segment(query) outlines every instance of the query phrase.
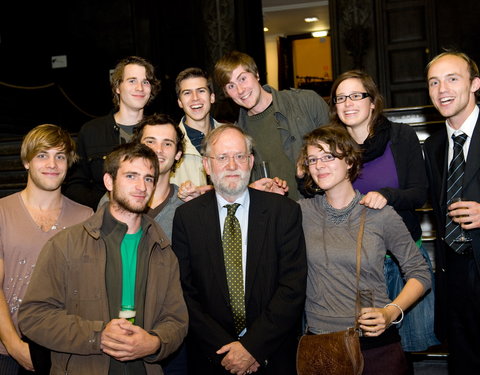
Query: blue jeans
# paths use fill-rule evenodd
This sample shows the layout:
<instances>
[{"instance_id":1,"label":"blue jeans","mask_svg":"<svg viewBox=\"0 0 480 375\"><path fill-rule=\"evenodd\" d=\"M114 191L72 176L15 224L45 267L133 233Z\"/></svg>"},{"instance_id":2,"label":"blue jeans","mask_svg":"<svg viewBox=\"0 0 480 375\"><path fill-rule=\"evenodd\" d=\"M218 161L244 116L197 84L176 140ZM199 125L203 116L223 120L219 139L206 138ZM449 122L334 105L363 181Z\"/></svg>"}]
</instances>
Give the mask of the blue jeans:
<instances>
[{"instance_id":1,"label":"blue jeans","mask_svg":"<svg viewBox=\"0 0 480 375\"><path fill-rule=\"evenodd\" d=\"M426 292L424 296L405 312L404 320L398 326L402 346L404 351L408 352L421 351L425 350L431 346L440 344L434 333L434 297L433 274L431 262L428 254L424 247L420 245L419 248L420 252L427 262L432 279L432 288ZM394 258L387 256L385 259L384 273L387 286L387 294L392 301L401 291L405 285L405 281L402 276L398 264Z\"/></svg>"}]
</instances>

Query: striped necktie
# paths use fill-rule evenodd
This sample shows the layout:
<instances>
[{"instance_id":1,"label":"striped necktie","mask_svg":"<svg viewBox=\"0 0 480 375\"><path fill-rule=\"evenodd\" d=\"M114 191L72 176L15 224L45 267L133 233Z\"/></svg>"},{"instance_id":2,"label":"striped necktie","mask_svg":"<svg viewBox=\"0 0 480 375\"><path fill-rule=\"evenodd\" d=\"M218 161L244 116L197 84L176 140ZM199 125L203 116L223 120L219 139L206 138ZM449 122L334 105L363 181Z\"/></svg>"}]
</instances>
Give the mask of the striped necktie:
<instances>
[{"instance_id":1,"label":"striped necktie","mask_svg":"<svg viewBox=\"0 0 480 375\"><path fill-rule=\"evenodd\" d=\"M447 189L447 207L451 204L453 198L462 197L462 189L465 166L465 161L463 151L463 146L467 138L466 134L462 133L456 136L452 135L453 143L454 141L453 152L453 157L448 170ZM445 234L445 241L455 252L461 252L463 247L467 244L463 243L455 242L455 240L461 233L460 225L454 222L447 212Z\"/></svg>"}]
</instances>

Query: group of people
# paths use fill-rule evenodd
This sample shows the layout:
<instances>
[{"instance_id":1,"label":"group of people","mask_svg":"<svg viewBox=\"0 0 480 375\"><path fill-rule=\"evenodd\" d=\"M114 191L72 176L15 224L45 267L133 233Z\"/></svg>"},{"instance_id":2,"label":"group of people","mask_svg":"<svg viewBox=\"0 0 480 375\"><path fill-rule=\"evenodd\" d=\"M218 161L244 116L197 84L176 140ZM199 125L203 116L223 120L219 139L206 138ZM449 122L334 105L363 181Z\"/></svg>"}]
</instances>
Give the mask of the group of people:
<instances>
[{"instance_id":1,"label":"group of people","mask_svg":"<svg viewBox=\"0 0 480 375\"><path fill-rule=\"evenodd\" d=\"M427 201L428 187L437 223L435 303L438 339L447 338L451 374L476 374L479 346L480 248L479 167L476 93L480 85L478 66L465 54L448 51L434 58L427 67L427 82L432 103L446 119L446 125L427 140L423 151L412 127L390 122L383 114L383 100L371 76L359 70L344 72L333 84L328 104L312 90L279 90L260 84L257 66L250 56L233 50L218 61L212 75L225 94L241 107L236 124L219 124L210 114L215 98L210 78L201 68L186 68L176 78L176 94L184 115L179 124L163 113L144 116L144 109L161 87L148 60L134 56L121 60L111 76L114 112L83 125L75 144L69 134L56 125L39 125L27 134L22 144L21 159L28 172L27 188L0 201L0 375L30 372L59 374L296 374L295 357L299 335L341 331L359 322L365 374L408 374L410 370L404 351L424 350L439 342L433 331L433 280L430 260L421 242L421 227L415 211ZM357 234L364 219L360 282L355 277ZM372 299L355 315L356 294L367 291ZM260 178L260 162L269 162L271 176ZM456 240L462 227L470 237L470 243Z\"/></svg>"}]
</instances>

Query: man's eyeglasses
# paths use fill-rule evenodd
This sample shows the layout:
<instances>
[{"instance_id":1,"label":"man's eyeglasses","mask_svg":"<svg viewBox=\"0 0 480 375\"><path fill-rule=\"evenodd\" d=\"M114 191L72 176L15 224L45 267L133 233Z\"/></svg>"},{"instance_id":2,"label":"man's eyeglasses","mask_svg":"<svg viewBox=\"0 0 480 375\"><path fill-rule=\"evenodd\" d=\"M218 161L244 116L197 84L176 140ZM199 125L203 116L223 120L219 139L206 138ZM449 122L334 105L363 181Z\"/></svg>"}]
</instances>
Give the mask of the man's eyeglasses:
<instances>
[{"instance_id":1,"label":"man's eyeglasses","mask_svg":"<svg viewBox=\"0 0 480 375\"><path fill-rule=\"evenodd\" d=\"M318 161L324 162L330 162L334 160L335 160L335 156L334 156L331 154L327 154L321 157L310 157L305 160L305 165L308 166L316 165Z\"/></svg>"},{"instance_id":2,"label":"man's eyeglasses","mask_svg":"<svg viewBox=\"0 0 480 375\"><path fill-rule=\"evenodd\" d=\"M333 97L333 100L334 104L344 103L347 99L348 98L353 101L358 101L366 98L371 96L369 94L365 92L366 93L353 93L349 95L342 95Z\"/></svg>"},{"instance_id":3,"label":"man's eyeglasses","mask_svg":"<svg viewBox=\"0 0 480 375\"><path fill-rule=\"evenodd\" d=\"M239 164L245 164L249 159L250 155L248 154L238 154L231 156L223 154L222 155L218 155L213 157L212 156L208 156L206 157L216 160L217 164L223 165L227 164L232 157L236 163Z\"/></svg>"}]
</instances>

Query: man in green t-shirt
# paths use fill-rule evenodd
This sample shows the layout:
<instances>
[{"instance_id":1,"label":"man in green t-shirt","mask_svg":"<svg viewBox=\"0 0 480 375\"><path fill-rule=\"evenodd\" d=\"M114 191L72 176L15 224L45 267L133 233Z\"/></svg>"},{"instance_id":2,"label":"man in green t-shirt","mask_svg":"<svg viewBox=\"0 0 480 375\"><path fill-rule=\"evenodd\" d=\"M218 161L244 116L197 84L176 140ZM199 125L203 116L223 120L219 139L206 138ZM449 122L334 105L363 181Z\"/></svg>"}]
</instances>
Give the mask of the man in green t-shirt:
<instances>
[{"instance_id":1,"label":"man in green t-shirt","mask_svg":"<svg viewBox=\"0 0 480 375\"><path fill-rule=\"evenodd\" d=\"M27 337L52 350L52 372L74 370L79 374L164 374L159 362L178 348L186 334L188 318L179 280L179 272L177 260L171 249L169 240L161 228L154 220L143 213L150 199L159 175L159 161L154 152L143 144L129 143L117 147L105 160L104 184L110 193L110 202L99 209L92 217L81 224L66 229L46 244L41 254L19 313L20 328Z\"/></svg>"}]
</instances>

